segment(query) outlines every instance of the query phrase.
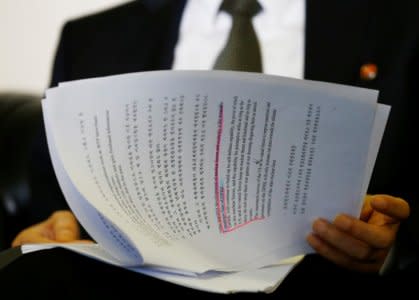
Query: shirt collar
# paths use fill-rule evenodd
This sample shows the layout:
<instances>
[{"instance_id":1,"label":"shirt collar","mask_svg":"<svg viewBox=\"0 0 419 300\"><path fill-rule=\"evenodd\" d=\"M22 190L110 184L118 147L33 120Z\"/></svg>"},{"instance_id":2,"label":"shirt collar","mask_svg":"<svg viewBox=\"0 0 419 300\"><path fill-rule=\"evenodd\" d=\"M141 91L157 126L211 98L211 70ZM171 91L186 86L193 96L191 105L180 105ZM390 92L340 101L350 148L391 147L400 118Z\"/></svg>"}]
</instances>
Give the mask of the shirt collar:
<instances>
[{"instance_id":1,"label":"shirt collar","mask_svg":"<svg viewBox=\"0 0 419 300\"><path fill-rule=\"evenodd\" d=\"M222 0L214 0L216 1L210 0L206 0L204 1L211 2L211 10L209 11L210 15L213 15L215 19L221 14L226 13L218 10L222 2ZM264 12L264 8L266 9L269 5L267 4L272 3L273 3L272 1L264 0L258 0L258 1L262 8L261 12L259 14L263 13Z\"/></svg>"}]
</instances>

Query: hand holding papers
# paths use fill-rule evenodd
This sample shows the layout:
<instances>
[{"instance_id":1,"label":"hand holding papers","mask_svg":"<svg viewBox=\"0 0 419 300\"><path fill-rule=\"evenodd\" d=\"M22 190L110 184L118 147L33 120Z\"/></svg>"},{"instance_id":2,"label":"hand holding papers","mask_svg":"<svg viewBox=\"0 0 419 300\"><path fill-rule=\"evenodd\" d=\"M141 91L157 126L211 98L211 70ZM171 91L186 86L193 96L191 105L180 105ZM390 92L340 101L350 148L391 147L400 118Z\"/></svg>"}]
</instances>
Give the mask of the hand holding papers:
<instances>
[{"instance_id":1,"label":"hand holding papers","mask_svg":"<svg viewBox=\"0 0 419 300\"><path fill-rule=\"evenodd\" d=\"M81 223L98 244L94 245L74 246L74 250L127 268L179 284L214 292L271 291L292 268L293 264L279 264L283 259L312 252L304 239L315 217L333 218L339 211L358 216L390 109L376 102L377 92L359 88L258 74L222 71L158 71L97 78L66 83L47 91L43 109L49 146L56 174L68 203Z\"/></svg>"}]
</instances>

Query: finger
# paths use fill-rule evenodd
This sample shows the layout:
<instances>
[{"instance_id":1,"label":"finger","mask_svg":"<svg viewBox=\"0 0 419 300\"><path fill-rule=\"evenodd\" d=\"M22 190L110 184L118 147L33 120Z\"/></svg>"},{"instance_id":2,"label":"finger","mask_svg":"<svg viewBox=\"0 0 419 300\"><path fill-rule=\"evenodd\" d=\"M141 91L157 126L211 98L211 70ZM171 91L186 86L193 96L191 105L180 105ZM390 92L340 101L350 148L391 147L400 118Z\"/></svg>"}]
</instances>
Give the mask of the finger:
<instances>
[{"instance_id":1,"label":"finger","mask_svg":"<svg viewBox=\"0 0 419 300\"><path fill-rule=\"evenodd\" d=\"M399 198L387 195L373 195L371 202L371 206L376 210L397 220L403 220L409 217L410 211L409 205L406 201L401 198Z\"/></svg>"},{"instance_id":2,"label":"finger","mask_svg":"<svg viewBox=\"0 0 419 300\"><path fill-rule=\"evenodd\" d=\"M371 247L385 249L391 247L394 241L397 229L397 227L393 226L394 224L386 226L379 226L374 224L370 224L360 220L344 214L339 214L335 219L333 223L338 229L348 234L354 238L364 242Z\"/></svg>"},{"instance_id":3,"label":"finger","mask_svg":"<svg viewBox=\"0 0 419 300\"><path fill-rule=\"evenodd\" d=\"M360 219L365 221L368 220L371 215L373 211L373 209L370 204L372 197L371 195L366 195L364 199L363 205L360 216Z\"/></svg>"},{"instance_id":4,"label":"finger","mask_svg":"<svg viewBox=\"0 0 419 300\"><path fill-rule=\"evenodd\" d=\"M360 260L368 260L372 259L372 254L374 253L374 249L370 247L367 243L357 239L347 233L340 230L337 227L322 219L317 219L313 224L313 230L316 235L324 241L346 255L354 258Z\"/></svg>"},{"instance_id":5,"label":"finger","mask_svg":"<svg viewBox=\"0 0 419 300\"><path fill-rule=\"evenodd\" d=\"M12 243L12 247L15 247L20 246L24 244L39 243L51 243L55 242L55 241L46 237L42 235L38 234L24 233L26 234L20 234L14 239Z\"/></svg>"},{"instance_id":6,"label":"finger","mask_svg":"<svg viewBox=\"0 0 419 300\"><path fill-rule=\"evenodd\" d=\"M54 234L53 234L50 226L47 221L45 221L40 223L33 225L21 231L15 238L12 242L12 247L19 246L23 244L32 243L39 243L54 242Z\"/></svg>"},{"instance_id":7,"label":"finger","mask_svg":"<svg viewBox=\"0 0 419 300\"><path fill-rule=\"evenodd\" d=\"M77 221L73 214L68 211L60 211L52 214L53 226L53 233L54 231L56 241L61 242L67 242L76 240L80 238L79 227Z\"/></svg>"},{"instance_id":8,"label":"finger","mask_svg":"<svg viewBox=\"0 0 419 300\"><path fill-rule=\"evenodd\" d=\"M82 240L77 240L73 241L73 243L77 243L88 244L92 244L96 243L92 240L84 239Z\"/></svg>"},{"instance_id":9,"label":"finger","mask_svg":"<svg viewBox=\"0 0 419 300\"><path fill-rule=\"evenodd\" d=\"M314 234L307 235L307 241L314 250L319 254L325 258L340 266L344 267L348 269L355 270L363 272L378 272L382 264L382 261L362 262L356 260L343 253L337 249L333 247Z\"/></svg>"}]
</instances>

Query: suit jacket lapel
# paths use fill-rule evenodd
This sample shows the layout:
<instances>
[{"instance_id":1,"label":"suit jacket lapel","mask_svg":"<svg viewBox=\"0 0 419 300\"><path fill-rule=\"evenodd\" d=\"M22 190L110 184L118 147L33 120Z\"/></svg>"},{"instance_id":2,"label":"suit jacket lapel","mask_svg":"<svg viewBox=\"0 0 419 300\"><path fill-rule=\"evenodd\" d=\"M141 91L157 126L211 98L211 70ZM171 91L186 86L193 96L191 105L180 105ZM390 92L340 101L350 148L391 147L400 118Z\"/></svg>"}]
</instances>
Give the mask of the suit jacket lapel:
<instances>
[{"instance_id":1,"label":"suit jacket lapel","mask_svg":"<svg viewBox=\"0 0 419 300\"><path fill-rule=\"evenodd\" d=\"M153 16L154 21L157 19L160 22L154 22L159 25L155 35L156 38L153 43L154 60L151 62L150 69L170 69L172 66L174 58L174 51L179 35L180 23L186 1L187 0L178 0L174 1L162 0L154 1L156 0L143 0L145 6L149 9Z\"/></svg>"},{"instance_id":2,"label":"suit jacket lapel","mask_svg":"<svg viewBox=\"0 0 419 300\"><path fill-rule=\"evenodd\" d=\"M305 58L305 68L304 72L305 78L309 79L327 81L348 84L352 84L359 81L359 69L363 61L363 57L367 51L365 43L367 38L367 30L371 21L368 17L369 5L371 1L365 0L338 1L332 0L324 0L320 2L317 0L306 0L306 35Z\"/></svg>"}]
</instances>

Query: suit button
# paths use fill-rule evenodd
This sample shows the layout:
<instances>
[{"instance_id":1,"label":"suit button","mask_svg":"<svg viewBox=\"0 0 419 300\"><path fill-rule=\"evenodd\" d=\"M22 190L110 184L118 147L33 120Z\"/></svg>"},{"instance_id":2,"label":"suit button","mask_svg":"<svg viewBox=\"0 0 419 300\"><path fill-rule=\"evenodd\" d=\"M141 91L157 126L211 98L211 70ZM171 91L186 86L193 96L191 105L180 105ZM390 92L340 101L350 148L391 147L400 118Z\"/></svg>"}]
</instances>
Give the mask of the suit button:
<instances>
[{"instance_id":1,"label":"suit button","mask_svg":"<svg viewBox=\"0 0 419 300\"><path fill-rule=\"evenodd\" d=\"M370 81L374 80L377 76L378 69L376 64L370 63L365 63L367 64L363 64L360 69L360 77L361 79L366 81Z\"/></svg>"}]
</instances>

